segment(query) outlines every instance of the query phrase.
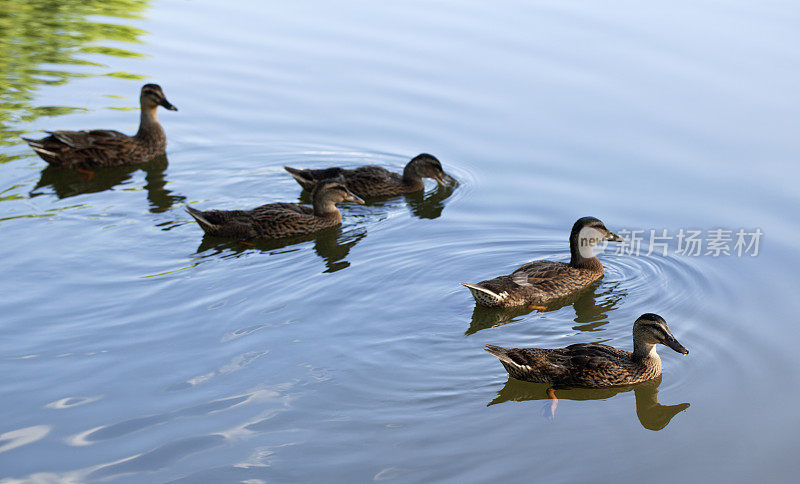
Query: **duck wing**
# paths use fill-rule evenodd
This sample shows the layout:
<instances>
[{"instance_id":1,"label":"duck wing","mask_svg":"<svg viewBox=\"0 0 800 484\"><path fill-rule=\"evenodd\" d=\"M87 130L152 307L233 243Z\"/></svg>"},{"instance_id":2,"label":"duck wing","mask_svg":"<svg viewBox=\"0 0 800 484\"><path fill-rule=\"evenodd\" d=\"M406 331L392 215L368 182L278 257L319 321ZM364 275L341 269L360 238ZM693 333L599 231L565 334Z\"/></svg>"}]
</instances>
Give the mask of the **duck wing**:
<instances>
[{"instance_id":1,"label":"duck wing","mask_svg":"<svg viewBox=\"0 0 800 484\"><path fill-rule=\"evenodd\" d=\"M345 183L349 190L358 196L364 198L395 195L404 192L398 188L402 186L402 176L389 171L382 167L373 165L369 165L353 169L345 169L337 167L322 169L298 169L286 166L283 168L305 189L311 191L319 181L327 179L340 179Z\"/></svg>"},{"instance_id":2,"label":"duck wing","mask_svg":"<svg viewBox=\"0 0 800 484\"><path fill-rule=\"evenodd\" d=\"M256 210L265 212L274 211L287 211L305 215L313 215L313 207L308 205L303 205L295 203L283 202L278 202L260 206Z\"/></svg>"},{"instance_id":3,"label":"duck wing","mask_svg":"<svg viewBox=\"0 0 800 484\"><path fill-rule=\"evenodd\" d=\"M90 167L107 165L109 161L123 159L134 150L135 144L131 142L133 138L117 131L109 130L87 130L85 131L56 131L48 132L49 136L38 140L23 138L36 153L47 162L54 165L66 167L81 166Z\"/></svg>"},{"instance_id":4,"label":"duck wing","mask_svg":"<svg viewBox=\"0 0 800 484\"><path fill-rule=\"evenodd\" d=\"M251 210L220 210L200 211L187 206L188 211L203 229L206 234L215 236L245 239L271 239L306 234L337 225L342 218L333 216L318 217L313 214L313 208L307 206L291 203L274 203L261 206Z\"/></svg>"},{"instance_id":5,"label":"duck wing","mask_svg":"<svg viewBox=\"0 0 800 484\"><path fill-rule=\"evenodd\" d=\"M129 136L117 131L111 130L84 130L80 131L48 131L50 137L43 139L46 140L52 139L51 143L58 143L73 149L79 150L97 147L109 147L130 141Z\"/></svg>"},{"instance_id":6,"label":"duck wing","mask_svg":"<svg viewBox=\"0 0 800 484\"><path fill-rule=\"evenodd\" d=\"M573 267L563 262L543 261L535 261L522 266L510 275L513 282L523 287L528 287L532 294L538 294L548 299L552 299L566 296L584 288L602 276L602 272L590 271Z\"/></svg>"},{"instance_id":7,"label":"duck wing","mask_svg":"<svg viewBox=\"0 0 800 484\"><path fill-rule=\"evenodd\" d=\"M561 383L567 385L590 387L612 386L625 383L625 379L629 374L631 359L631 353L605 345L594 343L582 343L568 346L562 350L566 368L570 369L569 373Z\"/></svg>"},{"instance_id":8,"label":"duck wing","mask_svg":"<svg viewBox=\"0 0 800 484\"><path fill-rule=\"evenodd\" d=\"M565 263L545 260L539 260L525 264L514 271L511 275L511 279L517 284L522 286L535 285L565 277L571 274L575 269Z\"/></svg>"},{"instance_id":9,"label":"duck wing","mask_svg":"<svg viewBox=\"0 0 800 484\"><path fill-rule=\"evenodd\" d=\"M276 203L258 207L249 212L257 237L266 239L286 237L307 234L340 224L341 216L337 211L336 216L316 216L313 212L313 208L297 204L281 203Z\"/></svg>"},{"instance_id":10,"label":"duck wing","mask_svg":"<svg viewBox=\"0 0 800 484\"><path fill-rule=\"evenodd\" d=\"M565 263L541 260L531 262L522 266L509 275L501 276L474 284L461 283L470 290L477 303L484 306L493 307L520 305L528 301L544 301L552 285L570 273L571 268Z\"/></svg>"},{"instance_id":11,"label":"duck wing","mask_svg":"<svg viewBox=\"0 0 800 484\"><path fill-rule=\"evenodd\" d=\"M569 369L566 365L567 359L563 353L563 349L514 348L505 348L486 344L486 351L498 358L511 376L520 380L544 383L554 383L568 379Z\"/></svg>"},{"instance_id":12,"label":"duck wing","mask_svg":"<svg viewBox=\"0 0 800 484\"><path fill-rule=\"evenodd\" d=\"M400 189L402 186L402 177L398 174L392 172L382 167L369 165L352 170L345 170L343 174L345 182L349 190L358 196L364 198L391 196L403 193Z\"/></svg>"},{"instance_id":13,"label":"duck wing","mask_svg":"<svg viewBox=\"0 0 800 484\"><path fill-rule=\"evenodd\" d=\"M217 210L201 211L187 205L186 210L195 220L207 235L222 237L227 237L243 239L251 239L257 236L251 211L235 210Z\"/></svg>"},{"instance_id":14,"label":"duck wing","mask_svg":"<svg viewBox=\"0 0 800 484\"><path fill-rule=\"evenodd\" d=\"M498 358L511 376L522 380L547 383L564 386L593 387L613 386L624 383L624 378L629 374L625 364L630 360L630 353L606 345L590 343L571 345L565 348L555 349L520 348L503 348L487 344L486 350Z\"/></svg>"}]
</instances>

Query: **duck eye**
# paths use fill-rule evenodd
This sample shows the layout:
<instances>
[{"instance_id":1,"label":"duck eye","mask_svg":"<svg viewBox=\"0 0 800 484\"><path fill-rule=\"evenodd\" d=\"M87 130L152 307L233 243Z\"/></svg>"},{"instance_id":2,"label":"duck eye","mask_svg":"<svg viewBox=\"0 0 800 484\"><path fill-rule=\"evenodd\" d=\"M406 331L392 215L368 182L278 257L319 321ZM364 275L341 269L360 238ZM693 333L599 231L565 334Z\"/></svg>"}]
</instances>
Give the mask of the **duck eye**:
<instances>
[{"instance_id":1,"label":"duck eye","mask_svg":"<svg viewBox=\"0 0 800 484\"><path fill-rule=\"evenodd\" d=\"M655 325L651 326L651 327L658 338L662 340L667 340L668 336L666 332L662 327Z\"/></svg>"}]
</instances>

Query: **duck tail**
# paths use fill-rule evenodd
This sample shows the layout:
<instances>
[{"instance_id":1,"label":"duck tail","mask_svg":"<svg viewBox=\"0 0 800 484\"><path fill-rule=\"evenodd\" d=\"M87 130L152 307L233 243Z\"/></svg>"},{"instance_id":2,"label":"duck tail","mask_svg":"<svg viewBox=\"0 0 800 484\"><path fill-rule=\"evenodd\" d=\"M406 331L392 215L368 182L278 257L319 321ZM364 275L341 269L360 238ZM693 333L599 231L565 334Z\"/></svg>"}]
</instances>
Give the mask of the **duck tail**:
<instances>
[{"instance_id":1,"label":"duck tail","mask_svg":"<svg viewBox=\"0 0 800 484\"><path fill-rule=\"evenodd\" d=\"M284 166L284 168L301 186L303 188L309 191L313 190L314 186L316 185L316 181L311 173L307 170L296 169L288 166Z\"/></svg>"},{"instance_id":2,"label":"duck tail","mask_svg":"<svg viewBox=\"0 0 800 484\"><path fill-rule=\"evenodd\" d=\"M499 307L505 298L505 295L501 295L494 292L477 284L461 283L461 284L469 289L477 304L488 307Z\"/></svg>"},{"instance_id":3,"label":"duck tail","mask_svg":"<svg viewBox=\"0 0 800 484\"><path fill-rule=\"evenodd\" d=\"M49 162L48 158L53 159L57 157L57 153L46 149L43 144L41 140L37 140L23 137L21 137L32 149L44 159Z\"/></svg>"},{"instance_id":4,"label":"duck tail","mask_svg":"<svg viewBox=\"0 0 800 484\"><path fill-rule=\"evenodd\" d=\"M205 218L203 212L196 209L190 206L186 206L186 210L195 220L205 233L211 233L215 231L219 227L212 223Z\"/></svg>"},{"instance_id":5,"label":"duck tail","mask_svg":"<svg viewBox=\"0 0 800 484\"><path fill-rule=\"evenodd\" d=\"M486 344L484 350L496 357L502 362L513 366L521 366L508 356L509 350L505 348L489 344Z\"/></svg>"},{"instance_id":6,"label":"duck tail","mask_svg":"<svg viewBox=\"0 0 800 484\"><path fill-rule=\"evenodd\" d=\"M25 141L29 146L34 147L43 147L43 146L40 140L30 139L32 138L21 137L21 139Z\"/></svg>"},{"instance_id":7,"label":"duck tail","mask_svg":"<svg viewBox=\"0 0 800 484\"><path fill-rule=\"evenodd\" d=\"M522 380L535 381L537 380L530 380L535 370L529 365L514 359L511 354L514 350L488 344L487 343L484 349L489 353L498 358L503 366L510 376Z\"/></svg>"}]
</instances>

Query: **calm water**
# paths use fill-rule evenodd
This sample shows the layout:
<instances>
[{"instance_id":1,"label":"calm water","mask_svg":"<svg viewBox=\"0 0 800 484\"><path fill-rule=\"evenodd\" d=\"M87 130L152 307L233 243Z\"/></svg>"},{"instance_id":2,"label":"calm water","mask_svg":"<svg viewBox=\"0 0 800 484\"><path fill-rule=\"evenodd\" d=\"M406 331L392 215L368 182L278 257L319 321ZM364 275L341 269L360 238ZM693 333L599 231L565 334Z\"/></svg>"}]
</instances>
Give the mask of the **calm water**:
<instances>
[{"instance_id":1,"label":"calm water","mask_svg":"<svg viewBox=\"0 0 800 484\"><path fill-rule=\"evenodd\" d=\"M798 337L798 154L800 8L793 2L491 2L234 2L5 0L0 17L0 255L3 261L0 308L0 481L234 482L509 481L793 481L798 470L800 376L795 353ZM401 169L410 155L433 152L461 185L366 206L343 206L342 228L286 244L246 245L204 238L182 207L239 208L300 199L300 189L281 167L378 164ZM477 310L462 283L500 275L535 258L567 259L567 230L580 215L597 215L613 230L762 230L758 256L691 257L674 253L620 254L611 245L601 257L608 271L597 286L544 314ZM600 340L630 350L632 320L649 310L663 315L690 355L661 350L665 370L662 380L616 390L564 390L553 422L541 416L546 386L510 381L496 359L481 350L484 344L548 347ZM89 182L76 173L49 170L17 137L45 129L105 128L135 132L141 83L157 81L180 111L160 113L169 138L168 157L135 169L100 172Z\"/></svg>"}]
</instances>

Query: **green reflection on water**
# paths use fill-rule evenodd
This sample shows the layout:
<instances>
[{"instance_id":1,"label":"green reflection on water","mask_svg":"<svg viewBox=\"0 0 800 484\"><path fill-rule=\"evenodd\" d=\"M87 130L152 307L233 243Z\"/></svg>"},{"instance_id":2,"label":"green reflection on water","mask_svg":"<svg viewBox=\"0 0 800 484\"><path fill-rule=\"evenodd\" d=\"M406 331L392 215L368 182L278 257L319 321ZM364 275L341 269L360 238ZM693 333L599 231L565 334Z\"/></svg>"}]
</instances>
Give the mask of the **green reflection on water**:
<instances>
[{"instance_id":1,"label":"green reflection on water","mask_svg":"<svg viewBox=\"0 0 800 484\"><path fill-rule=\"evenodd\" d=\"M41 85L62 85L71 79L99 75L125 79L140 79L145 76L117 71L92 73L93 70L102 70L108 67L101 56L126 57L143 57L135 51L105 44L112 42L138 43L140 36L147 32L131 26L114 23L112 19L138 19L147 4L146 0L3 0L0 12L0 121L0 145L19 144L19 136L25 132L15 126L19 123L25 123L42 116L55 116L82 111L81 107L59 106L36 106L31 103L35 92ZM0 163L9 161L15 157L2 156Z\"/></svg>"}]
</instances>

